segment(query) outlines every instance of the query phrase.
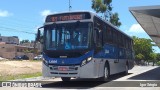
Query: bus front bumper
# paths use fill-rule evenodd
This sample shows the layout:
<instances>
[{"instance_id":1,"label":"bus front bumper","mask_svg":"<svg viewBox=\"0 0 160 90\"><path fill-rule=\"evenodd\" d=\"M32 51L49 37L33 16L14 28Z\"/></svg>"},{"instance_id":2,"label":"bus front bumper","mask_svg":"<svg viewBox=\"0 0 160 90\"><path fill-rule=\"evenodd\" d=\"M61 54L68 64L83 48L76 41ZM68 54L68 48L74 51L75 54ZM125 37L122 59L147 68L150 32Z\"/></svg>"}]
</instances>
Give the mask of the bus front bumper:
<instances>
[{"instance_id":1,"label":"bus front bumper","mask_svg":"<svg viewBox=\"0 0 160 90\"><path fill-rule=\"evenodd\" d=\"M66 77L81 78L98 78L98 65L97 67L93 61L92 61L87 64L83 66L78 65L72 66L60 66L50 65L46 66L43 62L42 64L43 68L42 66L42 71L43 77ZM58 69L60 67L67 67L70 69L66 71L64 69L63 71Z\"/></svg>"}]
</instances>

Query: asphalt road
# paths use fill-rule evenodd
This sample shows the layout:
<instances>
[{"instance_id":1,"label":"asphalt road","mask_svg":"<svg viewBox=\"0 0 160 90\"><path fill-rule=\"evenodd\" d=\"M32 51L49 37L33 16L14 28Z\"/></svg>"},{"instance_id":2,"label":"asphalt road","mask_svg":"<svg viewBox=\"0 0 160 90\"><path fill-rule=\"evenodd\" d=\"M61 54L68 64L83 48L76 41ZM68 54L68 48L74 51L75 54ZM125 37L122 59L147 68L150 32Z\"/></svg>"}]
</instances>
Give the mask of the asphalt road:
<instances>
[{"instance_id":1,"label":"asphalt road","mask_svg":"<svg viewBox=\"0 0 160 90\"><path fill-rule=\"evenodd\" d=\"M136 89L145 90L160 90L160 67L154 66L136 66L131 70L129 70L129 74L127 75L121 74L123 73L112 75L109 80L110 81L104 82L97 81L97 79L73 79L69 82L62 82L60 78L58 78L46 80L43 82L42 83L42 88L20 88L17 89L23 90L42 90L48 90L53 89L51 90L64 89L71 89L75 90L80 89L96 89L107 90L105 89L112 90L138 90ZM0 90L18 90L16 89L18 88L13 88L3 87L4 88L0 88Z\"/></svg>"}]
</instances>

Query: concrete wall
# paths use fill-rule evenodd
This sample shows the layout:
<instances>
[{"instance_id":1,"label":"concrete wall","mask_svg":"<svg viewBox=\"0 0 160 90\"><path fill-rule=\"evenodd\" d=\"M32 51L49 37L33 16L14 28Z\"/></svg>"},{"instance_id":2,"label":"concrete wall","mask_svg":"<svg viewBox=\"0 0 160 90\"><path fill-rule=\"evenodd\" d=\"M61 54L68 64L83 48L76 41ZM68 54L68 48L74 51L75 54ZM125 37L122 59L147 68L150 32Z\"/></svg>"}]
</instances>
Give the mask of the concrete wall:
<instances>
[{"instance_id":1,"label":"concrete wall","mask_svg":"<svg viewBox=\"0 0 160 90\"><path fill-rule=\"evenodd\" d=\"M3 42L13 44L19 44L19 40L18 37L14 36L9 37L5 36L0 36L0 42Z\"/></svg>"},{"instance_id":2,"label":"concrete wall","mask_svg":"<svg viewBox=\"0 0 160 90\"><path fill-rule=\"evenodd\" d=\"M33 59L35 55L34 54L30 52L26 52L26 50L31 51L29 50L34 50L34 48L17 45L9 44L0 44L0 57L7 58L8 59L12 59L16 56L22 55L26 55L30 58L28 59Z\"/></svg>"},{"instance_id":3,"label":"concrete wall","mask_svg":"<svg viewBox=\"0 0 160 90\"><path fill-rule=\"evenodd\" d=\"M34 47L34 41L30 42L32 43L25 43L21 44L22 46L33 47ZM38 42L36 44L36 48L38 48L38 51L41 52L42 50L42 44Z\"/></svg>"}]
</instances>

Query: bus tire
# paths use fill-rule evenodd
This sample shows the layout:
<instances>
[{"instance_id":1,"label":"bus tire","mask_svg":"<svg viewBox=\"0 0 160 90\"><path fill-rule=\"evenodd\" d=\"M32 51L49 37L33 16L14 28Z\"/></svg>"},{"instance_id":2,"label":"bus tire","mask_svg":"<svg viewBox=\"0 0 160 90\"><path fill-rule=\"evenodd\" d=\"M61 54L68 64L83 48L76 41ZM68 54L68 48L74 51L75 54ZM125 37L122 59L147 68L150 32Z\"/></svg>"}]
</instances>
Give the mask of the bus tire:
<instances>
[{"instance_id":1,"label":"bus tire","mask_svg":"<svg viewBox=\"0 0 160 90\"><path fill-rule=\"evenodd\" d=\"M100 81L104 81L104 82L108 81L108 79L110 75L109 66L107 62L104 67L104 71L103 69L104 74L103 77L100 78Z\"/></svg>"},{"instance_id":2,"label":"bus tire","mask_svg":"<svg viewBox=\"0 0 160 90\"><path fill-rule=\"evenodd\" d=\"M62 81L70 81L71 78L69 77L61 77Z\"/></svg>"},{"instance_id":3,"label":"bus tire","mask_svg":"<svg viewBox=\"0 0 160 90\"><path fill-rule=\"evenodd\" d=\"M125 68L124 75L128 75L128 64L126 64Z\"/></svg>"}]
</instances>

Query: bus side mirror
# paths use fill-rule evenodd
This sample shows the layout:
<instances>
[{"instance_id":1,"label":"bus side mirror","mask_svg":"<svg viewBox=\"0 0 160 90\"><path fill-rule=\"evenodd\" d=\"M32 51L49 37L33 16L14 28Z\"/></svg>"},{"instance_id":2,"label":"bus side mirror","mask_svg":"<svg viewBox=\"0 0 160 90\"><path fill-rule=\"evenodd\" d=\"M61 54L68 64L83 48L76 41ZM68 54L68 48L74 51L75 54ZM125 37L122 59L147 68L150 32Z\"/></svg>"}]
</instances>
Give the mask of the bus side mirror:
<instances>
[{"instance_id":1,"label":"bus side mirror","mask_svg":"<svg viewBox=\"0 0 160 90\"><path fill-rule=\"evenodd\" d=\"M41 34L40 36L41 33L39 29L38 29L36 37L36 41L40 42L40 40Z\"/></svg>"},{"instance_id":2,"label":"bus side mirror","mask_svg":"<svg viewBox=\"0 0 160 90\"><path fill-rule=\"evenodd\" d=\"M41 27L39 28L38 29L36 36L36 42L44 43L43 42L43 36L41 34L41 30L39 30L45 27Z\"/></svg>"}]
</instances>

